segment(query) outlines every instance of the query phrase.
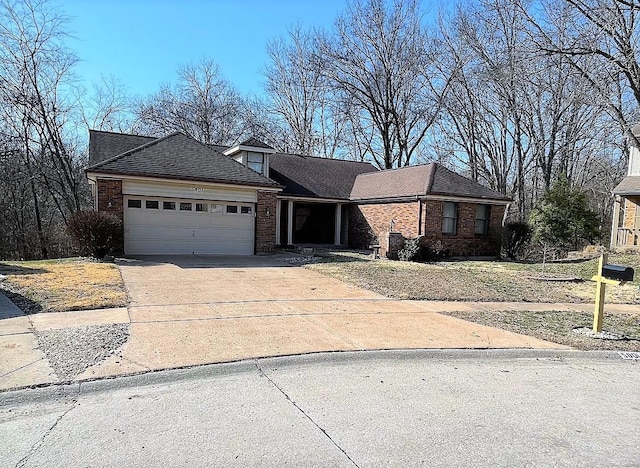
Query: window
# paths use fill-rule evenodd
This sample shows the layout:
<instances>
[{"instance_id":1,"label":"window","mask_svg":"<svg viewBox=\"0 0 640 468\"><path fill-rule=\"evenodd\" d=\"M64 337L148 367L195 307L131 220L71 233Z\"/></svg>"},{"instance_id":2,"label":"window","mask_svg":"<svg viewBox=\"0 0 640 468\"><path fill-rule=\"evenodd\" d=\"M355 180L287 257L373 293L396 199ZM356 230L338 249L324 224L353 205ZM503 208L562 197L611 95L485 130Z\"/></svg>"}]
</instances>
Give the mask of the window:
<instances>
[{"instance_id":1,"label":"window","mask_svg":"<svg viewBox=\"0 0 640 468\"><path fill-rule=\"evenodd\" d=\"M475 230L475 234L482 235L486 235L488 232L490 205L478 204L476 209Z\"/></svg>"},{"instance_id":2,"label":"window","mask_svg":"<svg viewBox=\"0 0 640 468\"><path fill-rule=\"evenodd\" d=\"M138 199L129 199L128 202L128 208L142 208L142 201Z\"/></svg>"},{"instance_id":3,"label":"window","mask_svg":"<svg viewBox=\"0 0 640 468\"><path fill-rule=\"evenodd\" d=\"M163 206L162 204L163 210L175 210L176 208L176 204L175 202L167 201L163 201Z\"/></svg>"},{"instance_id":4,"label":"window","mask_svg":"<svg viewBox=\"0 0 640 468\"><path fill-rule=\"evenodd\" d=\"M251 214L252 212L252 207L248 206L241 206L241 214Z\"/></svg>"},{"instance_id":5,"label":"window","mask_svg":"<svg viewBox=\"0 0 640 468\"><path fill-rule=\"evenodd\" d=\"M186 202L181 202L179 206L180 207L180 211L192 211L192 203Z\"/></svg>"},{"instance_id":6,"label":"window","mask_svg":"<svg viewBox=\"0 0 640 468\"><path fill-rule=\"evenodd\" d=\"M148 209L159 209L159 202L156 200L146 200L145 205L147 210Z\"/></svg>"},{"instance_id":7,"label":"window","mask_svg":"<svg viewBox=\"0 0 640 468\"><path fill-rule=\"evenodd\" d=\"M201 203L196 203L195 206L195 211L198 212L207 212L207 204Z\"/></svg>"},{"instance_id":8,"label":"window","mask_svg":"<svg viewBox=\"0 0 640 468\"><path fill-rule=\"evenodd\" d=\"M247 166L252 169L261 174L263 173L264 163L264 155L261 153L251 152L247 152Z\"/></svg>"},{"instance_id":9,"label":"window","mask_svg":"<svg viewBox=\"0 0 640 468\"><path fill-rule=\"evenodd\" d=\"M223 205L219 204L212 204L210 205L211 209L211 213L223 213Z\"/></svg>"},{"instance_id":10,"label":"window","mask_svg":"<svg viewBox=\"0 0 640 468\"><path fill-rule=\"evenodd\" d=\"M453 202L443 202L443 209L442 232L445 234L449 234L456 235L457 217L457 204Z\"/></svg>"},{"instance_id":11,"label":"window","mask_svg":"<svg viewBox=\"0 0 640 468\"><path fill-rule=\"evenodd\" d=\"M234 214L238 213L238 206L234 205L227 205L226 209L226 213L229 213Z\"/></svg>"}]
</instances>

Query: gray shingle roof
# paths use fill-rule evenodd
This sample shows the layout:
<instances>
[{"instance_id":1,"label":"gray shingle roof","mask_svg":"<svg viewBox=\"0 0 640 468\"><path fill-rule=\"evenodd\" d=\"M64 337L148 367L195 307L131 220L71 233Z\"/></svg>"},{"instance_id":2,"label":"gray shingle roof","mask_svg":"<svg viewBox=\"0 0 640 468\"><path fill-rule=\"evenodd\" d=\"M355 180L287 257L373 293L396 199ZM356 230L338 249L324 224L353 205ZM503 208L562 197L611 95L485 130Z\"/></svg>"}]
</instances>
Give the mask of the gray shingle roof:
<instances>
[{"instance_id":1,"label":"gray shingle roof","mask_svg":"<svg viewBox=\"0 0 640 468\"><path fill-rule=\"evenodd\" d=\"M101 173L167 178L171 179L229 183L244 185L272 187L278 187L278 184L206 145L199 142L181 133L175 133L165 137L153 140L119 155L90 166L86 171Z\"/></svg>"},{"instance_id":2,"label":"gray shingle roof","mask_svg":"<svg viewBox=\"0 0 640 468\"><path fill-rule=\"evenodd\" d=\"M270 177L277 182L285 186L284 194L319 198L340 199L349 199L352 187L356 178L359 174L378 171L375 167L368 163L281 153L277 153L270 156Z\"/></svg>"},{"instance_id":3,"label":"gray shingle roof","mask_svg":"<svg viewBox=\"0 0 640 468\"><path fill-rule=\"evenodd\" d=\"M369 174L362 174L357 177L351 193L351 199L355 201L386 199L432 195L440 195L510 201L508 197L487 188L436 163L424 165L412 166L397 169L381 171Z\"/></svg>"},{"instance_id":4,"label":"gray shingle roof","mask_svg":"<svg viewBox=\"0 0 640 468\"><path fill-rule=\"evenodd\" d=\"M634 196L636 195L640 195L640 176L627 176L614 188L613 193L619 195L630 195Z\"/></svg>"},{"instance_id":5,"label":"gray shingle roof","mask_svg":"<svg viewBox=\"0 0 640 468\"><path fill-rule=\"evenodd\" d=\"M157 139L157 137L152 137L93 130L89 130L89 165L91 166L121 154L132 149Z\"/></svg>"},{"instance_id":6,"label":"gray shingle roof","mask_svg":"<svg viewBox=\"0 0 640 468\"><path fill-rule=\"evenodd\" d=\"M250 138L240 143L239 142L239 146L249 146L263 148L274 150L274 148L263 142L253 137L250 137Z\"/></svg>"},{"instance_id":7,"label":"gray shingle roof","mask_svg":"<svg viewBox=\"0 0 640 468\"><path fill-rule=\"evenodd\" d=\"M427 191L427 186L432 177L433 165L420 165L391 170L387 170L358 176L356 180L350 195L351 199L355 200L372 199L395 198L424 195Z\"/></svg>"}]
</instances>

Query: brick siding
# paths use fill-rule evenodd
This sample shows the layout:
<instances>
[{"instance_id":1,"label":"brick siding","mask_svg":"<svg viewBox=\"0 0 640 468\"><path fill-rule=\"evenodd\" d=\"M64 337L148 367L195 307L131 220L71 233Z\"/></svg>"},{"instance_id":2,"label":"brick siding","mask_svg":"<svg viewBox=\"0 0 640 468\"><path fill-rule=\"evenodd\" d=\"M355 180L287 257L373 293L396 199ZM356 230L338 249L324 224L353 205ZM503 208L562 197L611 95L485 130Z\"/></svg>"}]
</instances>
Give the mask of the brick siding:
<instances>
[{"instance_id":1,"label":"brick siding","mask_svg":"<svg viewBox=\"0 0 640 468\"><path fill-rule=\"evenodd\" d=\"M458 203L457 228L455 235L442 234L442 218L443 208L443 201L427 200L423 209L424 229L424 245L431 246L439 241L439 245L444 249L448 249L453 256L494 256L499 254L500 240L502 229L502 221L505 209L505 205L491 205L490 210L488 231L486 235L475 235L475 222L477 203Z\"/></svg>"},{"instance_id":2,"label":"brick siding","mask_svg":"<svg viewBox=\"0 0 640 468\"><path fill-rule=\"evenodd\" d=\"M123 209L122 180L104 179L97 179L97 197L98 205L97 210L99 211L111 213L119 217L124 224ZM119 239L120 239L119 244L114 253L117 254L124 254L124 225L123 230L120 234Z\"/></svg>"},{"instance_id":3,"label":"brick siding","mask_svg":"<svg viewBox=\"0 0 640 468\"><path fill-rule=\"evenodd\" d=\"M351 223L354 227L349 230L349 238L352 242L354 247L361 248L369 247L361 242L363 238L368 238L370 243L375 240L380 243L384 235L389 232L389 228L393 219L393 227L394 231L400 232L406 237L418 237L418 221L419 205L417 201L401 203L379 203L368 205L356 205L352 210L350 218Z\"/></svg>"},{"instance_id":4,"label":"brick siding","mask_svg":"<svg viewBox=\"0 0 640 468\"><path fill-rule=\"evenodd\" d=\"M350 247L365 248L372 242L371 236L376 236L379 243L384 241L389 230L390 221L394 219L394 230L402 233L405 238L418 238L418 223L422 222L423 245L431 246L439 241L441 247L450 251L452 256L494 256L499 254L499 240L502 230L502 221L505 205L491 205L488 234L484 235L475 235L476 203L458 203L457 231L455 235L442 234L442 201L427 200L422 203L422 219L419 221L420 202L415 202L357 205L352 206L351 211L349 231Z\"/></svg>"},{"instance_id":5,"label":"brick siding","mask_svg":"<svg viewBox=\"0 0 640 468\"><path fill-rule=\"evenodd\" d=\"M635 229L635 223L637 211L640 206L640 197L630 197L624 199L624 214L623 225L618 227L629 229ZM627 243L626 245L631 247L635 246L634 242L637 242L636 236L629 234L627 237Z\"/></svg>"},{"instance_id":6,"label":"brick siding","mask_svg":"<svg viewBox=\"0 0 640 468\"><path fill-rule=\"evenodd\" d=\"M273 254L275 251L276 237L276 192L258 191L256 213L255 254Z\"/></svg>"}]
</instances>

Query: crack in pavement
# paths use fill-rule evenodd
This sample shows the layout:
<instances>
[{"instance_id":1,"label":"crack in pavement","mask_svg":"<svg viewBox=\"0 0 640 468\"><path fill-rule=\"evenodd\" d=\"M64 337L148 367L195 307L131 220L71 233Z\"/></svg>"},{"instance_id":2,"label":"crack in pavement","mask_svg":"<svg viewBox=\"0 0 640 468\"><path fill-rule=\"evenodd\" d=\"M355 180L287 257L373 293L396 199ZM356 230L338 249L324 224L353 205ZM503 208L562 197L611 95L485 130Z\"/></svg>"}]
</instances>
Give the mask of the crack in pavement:
<instances>
[{"instance_id":1,"label":"crack in pavement","mask_svg":"<svg viewBox=\"0 0 640 468\"><path fill-rule=\"evenodd\" d=\"M57 417L53 424L51 426L33 446L31 447L26 455L16 463L16 468L23 468L28 461L40 448L44 443L46 439L65 416L71 411L75 408L78 402L80 394L80 389L78 385L78 392L72 400L69 408L64 411L61 415Z\"/></svg>"},{"instance_id":2,"label":"crack in pavement","mask_svg":"<svg viewBox=\"0 0 640 468\"><path fill-rule=\"evenodd\" d=\"M286 399L288 401L305 417L316 427L320 430L329 441L344 454L344 455L355 467L360 468L359 466L339 444L329 435L327 431L323 428L293 400L289 396L280 386L265 373L257 360L254 360L254 364L260 375L266 378Z\"/></svg>"}]
</instances>

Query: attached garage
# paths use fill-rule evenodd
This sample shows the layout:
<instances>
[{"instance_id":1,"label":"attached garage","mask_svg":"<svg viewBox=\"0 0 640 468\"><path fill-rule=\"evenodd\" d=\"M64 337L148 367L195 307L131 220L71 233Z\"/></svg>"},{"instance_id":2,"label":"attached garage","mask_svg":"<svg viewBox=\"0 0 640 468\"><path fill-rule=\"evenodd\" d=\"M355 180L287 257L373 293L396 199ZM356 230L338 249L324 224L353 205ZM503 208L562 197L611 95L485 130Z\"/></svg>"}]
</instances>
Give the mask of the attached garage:
<instances>
[{"instance_id":1,"label":"attached garage","mask_svg":"<svg viewBox=\"0 0 640 468\"><path fill-rule=\"evenodd\" d=\"M219 254L234 255L250 255L254 253L255 213L255 204L189 199L156 198L127 196L125 200L124 221L125 229L124 234L125 252L132 255L173 254L215 255Z\"/></svg>"},{"instance_id":2,"label":"attached garage","mask_svg":"<svg viewBox=\"0 0 640 468\"><path fill-rule=\"evenodd\" d=\"M265 176L269 154L274 149L240 145L229 155L220 153L217 147L208 146L177 132L160 139L92 131L90 135L90 159L93 163L86 171L94 196L94 202L98 211L110 212L123 220L123 243L115 253L129 255L248 255L274 253L275 247L276 193L281 190L281 186ZM246 154L251 155L247 162L255 164L251 168L242 164ZM259 158L263 166L256 165Z\"/></svg>"}]
</instances>

